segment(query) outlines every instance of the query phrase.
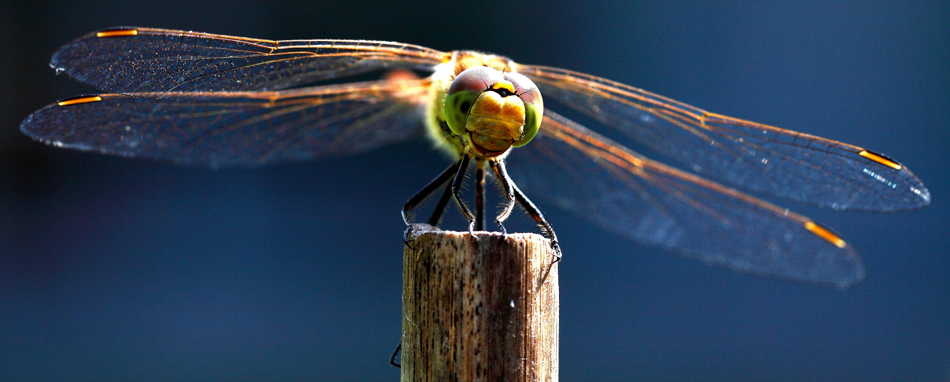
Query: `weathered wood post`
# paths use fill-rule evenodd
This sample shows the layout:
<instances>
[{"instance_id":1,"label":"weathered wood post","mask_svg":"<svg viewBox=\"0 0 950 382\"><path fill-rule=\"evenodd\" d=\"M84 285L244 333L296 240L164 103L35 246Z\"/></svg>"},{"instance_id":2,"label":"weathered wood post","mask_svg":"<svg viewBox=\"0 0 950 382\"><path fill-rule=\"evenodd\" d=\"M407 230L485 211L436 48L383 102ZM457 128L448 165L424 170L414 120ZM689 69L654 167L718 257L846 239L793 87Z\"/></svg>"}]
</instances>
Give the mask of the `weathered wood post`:
<instances>
[{"instance_id":1,"label":"weathered wood post","mask_svg":"<svg viewBox=\"0 0 950 382\"><path fill-rule=\"evenodd\" d=\"M415 237L405 248L404 257L402 358L401 369L402 381L558 381L558 344L559 310L558 264L553 262L553 254L548 240L537 234L503 234L477 231L477 240L468 233L439 231L419 225L413 227Z\"/></svg>"}]
</instances>

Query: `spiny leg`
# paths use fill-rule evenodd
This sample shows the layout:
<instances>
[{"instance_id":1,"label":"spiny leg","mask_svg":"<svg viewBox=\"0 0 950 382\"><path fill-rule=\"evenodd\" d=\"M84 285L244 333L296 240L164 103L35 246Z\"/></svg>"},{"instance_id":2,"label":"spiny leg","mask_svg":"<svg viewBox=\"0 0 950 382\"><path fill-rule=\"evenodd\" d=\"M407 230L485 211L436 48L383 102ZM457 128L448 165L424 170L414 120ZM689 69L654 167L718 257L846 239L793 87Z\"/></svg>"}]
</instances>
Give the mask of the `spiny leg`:
<instances>
[{"instance_id":1,"label":"spiny leg","mask_svg":"<svg viewBox=\"0 0 950 382\"><path fill-rule=\"evenodd\" d=\"M401 368L401 364L397 363L396 364L396 359L400 352L401 348L401 342L400 342L395 349L393 353L389 362L392 366L399 368Z\"/></svg>"},{"instance_id":2,"label":"spiny leg","mask_svg":"<svg viewBox=\"0 0 950 382\"><path fill-rule=\"evenodd\" d=\"M504 234L508 234L502 223L510 216L515 204L515 195L513 189L513 182L508 175L504 163L500 160L491 159L489 163L504 191L507 202L501 213L496 218L496 223L503 233Z\"/></svg>"},{"instance_id":3,"label":"spiny leg","mask_svg":"<svg viewBox=\"0 0 950 382\"><path fill-rule=\"evenodd\" d=\"M432 226L437 226L440 224L442 216L449 201L451 197L451 186L446 186L443 191L429 219L428 224ZM446 183L448 180L446 178Z\"/></svg>"},{"instance_id":4,"label":"spiny leg","mask_svg":"<svg viewBox=\"0 0 950 382\"><path fill-rule=\"evenodd\" d=\"M452 193L458 207L464 216L469 222L469 232L474 235L475 216L463 201L460 196L461 186L467 171L468 164L471 158L469 154L464 154L460 160L460 165L455 175L455 177L451 187Z\"/></svg>"},{"instance_id":5,"label":"spiny leg","mask_svg":"<svg viewBox=\"0 0 950 382\"><path fill-rule=\"evenodd\" d=\"M551 240L552 247L555 253L555 262L561 261L562 255L555 232L549 222L544 217L540 211L523 193L513 181L510 184L515 195L516 200L537 223L545 236Z\"/></svg>"},{"instance_id":6,"label":"spiny leg","mask_svg":"<svg viewBox=\"0 0 950 382\"><path fill-rule=\"evenodd\" d=\"M485 176L484 166L485 162L483 159L476 159L475 194L476 214L475 223L475 230L480 231L484 230L485 210L485 196L484 192Z\"/></svg>"},{"instance_id":7,"label":"spiny leg","mask_svg":"<svg viewBox=\"0 0 950 382\"><path fill-rule=\"evenodd\" d=\"M409 199L404 205L402 212L402 216L407 226L413 224L409 214L410 210L414 208L439 187L447 182L454 176L456 176L462 166L463 159L466 167L468 160L463 157L445 169L442 173ZM433 218L439 218L442 212L438 212L438 216L433 216ZM440 200L440 204L444 210L444 205ZM437 204L437 211L439 209Z\"/></svg>"}]
</instances>

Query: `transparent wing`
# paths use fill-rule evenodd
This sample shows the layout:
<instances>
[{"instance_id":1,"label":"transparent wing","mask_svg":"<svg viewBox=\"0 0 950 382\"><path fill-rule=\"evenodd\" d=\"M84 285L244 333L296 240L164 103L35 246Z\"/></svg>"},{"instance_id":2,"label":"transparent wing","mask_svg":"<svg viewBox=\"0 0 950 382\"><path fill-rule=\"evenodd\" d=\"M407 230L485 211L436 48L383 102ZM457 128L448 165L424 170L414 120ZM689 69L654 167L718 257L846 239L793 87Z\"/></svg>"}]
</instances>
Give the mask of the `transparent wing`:
<instances>
[{"instance_id":1,"label":"transparent wing","mask_svg":"<svg viewBox=\"0 0 950 382\"><path fill-rule=\"evenodd\" d=\"M734 190L648 159L559 115L546 110L541 131L531 143L510 153L508 169L513 179L530 197L544 198L608 230L640 242L712 264L725 265L741 271L808 282L846 286L862 279L865 272L860 259L846 242L830 231L804 217Z\"/></svg>"},{"instance_id":2,"label":"transparent wing","mask_svg":"<svg viewBox=\"0 0 950 382\"><path fill-rule=\"evenodd\" d=\"M291 40L277 41L162 29L119 27L91 33L62 46L53 56L51 65L54 69L105 91L126 94L136 93L140 96L156 96L168 92L279 90L327 79L373 71L400 67L409 69L428 70L451 57L446 53L414 45L377 41L347 40Z\"/></svg>"},{"instance_id":3,"label":"transparent wing","mask_svg":"<svg viewBox=\"0 0 950 382\"><path fill-rule=\"evenodd\" d=\"M594 76L550 67L521 65L516 70L532 79L539 87L546 101L553 99L589 116L613 129L605 132L622 143L632 140L676 161L688 169L711 179L749 191L760 192L837 209L892 211L919 208L930 203L929 193L920 180L904 166L884 156L844 143L715 114L626 85Z\"/></svg>"},{"instance_id":4,"label":"transparent wing","mask_svg":"<svg viewBox=\"0 0 950 382\"><path fill-rule=\"evenodd\" d=\"M126 156L147 157L187 164L252 166L284 161L298 161L328 156L358 153L423 134L424 105L430 83L428 78L361 83L273 92L217 92L191 93L171 92L160 98L144 98L126 95L107 94L71 98L48 106L30 115L21 125L21 130L30 137L57 146Z\"/></svg>"}]
</instances>

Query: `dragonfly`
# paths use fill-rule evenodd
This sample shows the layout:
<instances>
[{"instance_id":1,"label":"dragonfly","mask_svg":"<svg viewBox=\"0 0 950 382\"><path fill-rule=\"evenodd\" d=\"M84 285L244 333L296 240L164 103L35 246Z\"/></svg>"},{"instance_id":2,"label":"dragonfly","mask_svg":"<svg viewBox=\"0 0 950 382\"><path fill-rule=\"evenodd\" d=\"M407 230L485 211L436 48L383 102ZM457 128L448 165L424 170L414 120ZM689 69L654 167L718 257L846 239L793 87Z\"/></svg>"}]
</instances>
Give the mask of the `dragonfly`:
<instances>
[{"instance_id":1,"label":"dragonfly","mask_svg":"<svg viewBox=\"0 0 950 382\"><path fill-rule=\"evenodd\" d=\"M452 198L474 231L484 229L484 181L489 168L505 199L496 220L499 230L515 204L522 205L561 256L554 230L528 196L536 196L609 232L671 253L757 275L841 287L860 281L866 273L860 258L848 242L824 225L751 195L767 195L834 209L889 212L922 208L930 203L930 192L908 168L885 155L850 144L713 113L644 90L596 76L554 67L520 64L504 56L465 50L446 52L415 45L382 41L317 39L276 41L185 31L120 26L87 34L61 47L52 57L51 68L106 92L68 98L39 109L21 123L22 133L53 146L131 157L142 157L189 165L222 166L254 166L352 155L411 139L432 139L452 161L448 168L405 204L402 217L411 224L413 208L431 194L444 187L430 222L436 222ZM475 168L475 208L473 213L458 192L471 166ZM597 124L596 132L547 107L555 104ZM628 148L636 144L677 165L660 163Z\"/></svg>"}]
</instances>

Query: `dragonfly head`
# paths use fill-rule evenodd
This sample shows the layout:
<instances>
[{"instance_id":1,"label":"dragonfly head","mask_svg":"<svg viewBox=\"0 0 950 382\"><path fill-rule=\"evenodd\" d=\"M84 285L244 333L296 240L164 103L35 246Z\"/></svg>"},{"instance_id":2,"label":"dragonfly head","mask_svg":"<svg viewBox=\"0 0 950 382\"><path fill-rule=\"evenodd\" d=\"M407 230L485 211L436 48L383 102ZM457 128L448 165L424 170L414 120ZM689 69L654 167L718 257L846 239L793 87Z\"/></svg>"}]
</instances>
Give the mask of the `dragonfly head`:
<instances>
[{"instance_id":1,"label":"dragonfly head","mask_svg":"<svg viewBox=\"0 0 950 382\"><path fill-rule=\"evenodd\" d=\"M537 86L529 79L521 74L508 72L504 73L485 66L475 66L462 71L453 81L448 91L445 106L446 122L453 133L468 137L474 149L483 156L494 156L501 155L512 147L520 147L532 140L539 130L543 111L543 102Z\"/></svg>"}]
</instances>

